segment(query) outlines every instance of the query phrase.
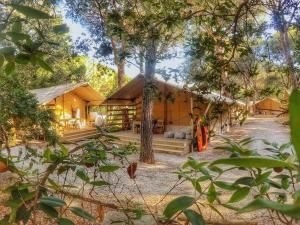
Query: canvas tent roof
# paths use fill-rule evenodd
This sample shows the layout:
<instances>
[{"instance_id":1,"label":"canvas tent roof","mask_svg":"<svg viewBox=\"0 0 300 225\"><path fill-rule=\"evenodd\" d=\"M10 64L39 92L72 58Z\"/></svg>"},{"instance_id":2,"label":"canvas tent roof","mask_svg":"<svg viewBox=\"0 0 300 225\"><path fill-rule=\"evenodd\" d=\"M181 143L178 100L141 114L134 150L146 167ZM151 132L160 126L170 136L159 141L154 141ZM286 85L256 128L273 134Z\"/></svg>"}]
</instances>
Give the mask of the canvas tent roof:
<instances>
[{"instance_id":1,"label":"canvas tent roof","mask_svg":"<svg viewBox=\"0 0 300 225\"><path fill-rule=\"evenodd\" d=\"M127 100L129 101L134 99L138 97L143 90L144 82L144 76L142 75L138 75L124 86L118 90L106 99L106 103L111 100L116 100L114 101L123 100ZM208 100L216 102L220 101L224 101L228 104L236 103L240 105L244 105L244 103L240 101L235 101L229 98L214 92L208 94L205 94L203 97ZM183 85L173 84L168 83L162 80L156 78L155 80L161 85L166 85L168 88L173 89L177 89L182 90L184 89Z\"/></svg>"},{"instance_id":2,"label":"canvas tent roof","mask_svg":"<svg viewBox=\"0 0 300 225\"><path fill-rule=\"evenodd\" d=\"M271 97L267 97L265 98L260 100L255 103L256 104L263 103L261 102L267 101L271 101L275 102L279 104L281 104L279 100Z\"/></svg>"},{"instance_id":3,"label":"canvas tent roof","mask_svg":"<svg viewBox=\"0 0 300 225\"><path fill-rule=\"evenodd\" d=\"M90 105L99 105L104 99L104 97L90 86L89 84L85 82L80 82L82 83L70 83L51 87L32 90L31 91L36 97L40 105L45 104L46 104L50 102L56 98L64 94L71 92L75 92L75 94L86 101L88 101Z\"/></svg>"}]
</instances>

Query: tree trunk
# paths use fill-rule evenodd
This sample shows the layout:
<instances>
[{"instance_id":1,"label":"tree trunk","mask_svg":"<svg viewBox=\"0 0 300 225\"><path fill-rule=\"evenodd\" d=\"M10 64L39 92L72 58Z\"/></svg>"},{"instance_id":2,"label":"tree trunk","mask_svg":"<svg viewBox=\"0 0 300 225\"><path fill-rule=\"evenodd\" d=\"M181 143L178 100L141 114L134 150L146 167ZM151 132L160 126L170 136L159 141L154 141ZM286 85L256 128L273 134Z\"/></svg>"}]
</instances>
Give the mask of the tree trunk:
<instances>
[{"instance_id":1,"label":"tree trunk","mask_svg":"<svg viewBox=\"0 0 300 225\"><path fill-rule=\"evenodd\" d=\"M256 80L254 80L253 83L254 88L254 92L252 101L253 109L252 108L254 115L256 112L256 103L257 93L257 89Z\"/></svg>"},{"instance_id":2,"label":"tree trunk","mask_svg":"<svg viewBox=\"0 0 300 225\"><path fill-rule=\"evenodd\" d=\"M155 73L157 56L157 48L155 40L150 39L148 44L146 48L145 63L145 74L143 94L143 101L142 105L143 109L142 113L141 136L141 144L140 161L151 164L155 163L154 157L154 153L152 147L153 132L152 131L153 126L152 123L152 115L153 103L152 98L154 77Z\"/></svg>"},{"instance_id":3,"label":"tree trunk","mask_svg":"<svg viewBox=\"0 0 300 225\"><path fill-rule=\"evenodd\" d=\"M120 88L124 85L125 81L125 58L121 58L123 59L120 59L118 66L117 64L118 72L117 70L118 76L118 88Z\"/></svg>"},{"instance_id":4,"label":"tree trunk","mask_svg":"<svg viewBox=\"0 0 300 225\"><path fill-rule=\"evenodd\" d=\"M118 82L118 88L120 88L124 85L125 81L125 61L126 63L125 56L125 43L122 39L121 43L121 47L119 49L116 43L115 39L111 38L111 42L114 56L114 62L117 67L118 71L117 72L118 78L117 76Z\"/></svg>"},{"instance_id":5,"label":"tree trunk","mask_svg":"<svg viewBox=\"0 0 300 225\"><path fill-rule=\"evenodd\" d=\"M138 58L138 62L140 74L144 74L144 53L142 49L139 49Z\"/></svg>"},{"instance_id":6,"label":"tree trunk","mask_svg":"<svg viewBox=\"0 0 300 225\"><path fill-rule=\"evenodd\" d=\"M250 111L249 108L249 104L248 89L248 81L247 83L246 78L244 78L244 85L246 93L245 106L246 104L246 111Z\"/></svg>"}]
</instances>

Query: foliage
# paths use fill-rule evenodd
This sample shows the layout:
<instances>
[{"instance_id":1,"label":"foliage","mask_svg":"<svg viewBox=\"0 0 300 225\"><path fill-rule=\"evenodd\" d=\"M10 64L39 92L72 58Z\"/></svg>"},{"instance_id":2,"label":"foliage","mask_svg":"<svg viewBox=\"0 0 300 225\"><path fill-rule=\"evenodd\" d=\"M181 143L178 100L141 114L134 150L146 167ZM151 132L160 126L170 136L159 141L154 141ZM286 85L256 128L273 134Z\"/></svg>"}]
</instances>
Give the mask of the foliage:
<instances>
[{"instance_id":1,"label":"foliage","mask_svg":"<svg viewBox=\"0 0 300 225\"><path fill-rule=\"evenodd\" d=\"M11 212L6 214L4 218L1 222L11 224L23 222L25 224L29 221L36 222L37 212L42 211L51 220L60 224L74 224L70 218L70 213L88 220L95 221L95 217L82 208L71 203L77 199L82 200L88 199L81 194L85 188L96 191L109 187L110 183L108 174L113 174L128 162L126 157L137 150L134 148L117 148L108 143L112 140L110 135L102 133L99 137L84 144L76 146L70 149L63 145L58 145L44 149L42 151L28 146L17 154L6 154L1 150L1 160L7 164L10 171L17 175L15 182L4 191L10 195L5 205L11 209ZM90 198L95 204L111 207L121 210L132 210L117 205L109 204ZM69 202L69 198L74 199ZM70 175L73 179L71 181Z\"/></svg>"},{"instance_id":2,"label":"foliage","mask_svg":"<svg viewBox=\"0 0 300 225\"><path fill-rule=\"evenodd\" d=\"M104 95L104 96L108 96L115 92L118 88L118 76L116 72L108 67L100 64L96 64L92 63L92 64L87 66L87 73L85 79L86 80L93 86L93 88ZM127 83L130 79L128 76L125 76L125 83Z\"/></svg>"},{"instance_id":3,"label":"foliage","mask_svg":"<svg viewBox=\"0 0 300 225\"><path fill-rule=\"evenodd\" d=\"M37 19L38 21L52 19L53 17L39 9L30 6L30 0L29 5L19 4L9 4L9 2L0 2L2 10L1 19L0 39L2 44L0 51L2 61L1 66L4 66L4 72L7 74L12 74L17 64L25 65L27 64L38 65L46 71L53 72L50 66L45 62L44 57L47 53L43 48L49 43L46 36L44 36L37 23L33 24ZM46 1L41 8L46 8L50 3ZM28 27L26 27L29 21L32 21Z\"/></svg>"},{"instance_id":4,"label":"foliage","mask_svg":"<svg viewBox=\"0 0 300 225\"><path fill-rule=\"evenodd\" d=\"M223 216L215 206L222 206L236 211L242 213L262 209L268 209L271 218L275 216L286 224L290 224L299 219L298 193L297 184L298 182L299 162L294 156L293 150L290 144L284 144L280 145L264 140L266 154L262 155L255 150L247 148L247 145L255 140L248 138L235 142L225 138L226 145L217 148L228 151L231 155L229 158L219 159L212 162L199 162L192 158L187 161L177 173L180 180L191 182L197 193L194 200L198 207L209 207L221 216ZM169 217L168 208L175 208L176 212L183 212L192 205L176 204L177 199L169 203L164 214L167 218L171 219L174 214ZM243 174L232 182L224 181L223 178L228 176L238 170ZM233 193L229 199L223 197L224 191ZM294 205L289 203L291 199L294 201ZM197 211L197 215L201 216L201 211ZM248 204L249 199L254 199ZM202 200L206 197L207 201Z\"/></svg>"},{"instance_id":5,"label":"foliage","mask_svg":"<svg viewBox=\"0 0 300 225\"><path fill-rule=\"evenodd\" d=\"M0 86L2 87L0 90L0 128L1 126L0 137L1 143L5 143L5 139L11 136L15 137L15 133L17 136L17 138L25 140L34 139L40 139L44 138L51 143L56 142L56 135L51 125L54 125L54 115L52 111L44 108L40 108L36 99L35 96L28 92L22 83L12 75L2 74L0 81Z\"/></svg>"},{"instance_id":6,"label":"foliage","mask_svg":"<svg viewBox=\"0 0 300 225\"><path fill-rule=\"evenodd\" d=\"M21 3L12 5L5 1L2 7L3 13L1 16L0 40L2 45L2 49L0 55L1 66L3 66L6 73L9 74L15 71L15 75L22 81L24 85L30 89L44 87L67 82L82 80L86 71L84 59L73 54L73 51L70 45L70 39L67 33L69 28L64 24L62 24L62 19L58 17L53 17L50 15L51 11L51 3L47 1L40 5L35 4L33 1L27 1L26 5Z\"/></svg>"}]
</instances>

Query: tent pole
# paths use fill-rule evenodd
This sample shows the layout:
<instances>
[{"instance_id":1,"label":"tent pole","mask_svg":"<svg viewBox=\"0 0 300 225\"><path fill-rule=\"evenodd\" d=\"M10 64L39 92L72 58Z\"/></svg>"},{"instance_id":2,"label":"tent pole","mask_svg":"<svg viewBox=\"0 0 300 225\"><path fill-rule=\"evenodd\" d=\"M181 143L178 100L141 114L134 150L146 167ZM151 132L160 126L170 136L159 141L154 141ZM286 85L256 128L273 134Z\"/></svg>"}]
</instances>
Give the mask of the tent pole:
<instances>
[{"instance_id":1,"label":"tent pole","mask_svg":"<svg viewBox=\"0 0 300 225\"><path fill-rule=\"evenodd\" d=\"M211 100L206 108L205 113L204 111L204 116L206 116L211 106L212 103Z\"/></svg>"}]
</instances>

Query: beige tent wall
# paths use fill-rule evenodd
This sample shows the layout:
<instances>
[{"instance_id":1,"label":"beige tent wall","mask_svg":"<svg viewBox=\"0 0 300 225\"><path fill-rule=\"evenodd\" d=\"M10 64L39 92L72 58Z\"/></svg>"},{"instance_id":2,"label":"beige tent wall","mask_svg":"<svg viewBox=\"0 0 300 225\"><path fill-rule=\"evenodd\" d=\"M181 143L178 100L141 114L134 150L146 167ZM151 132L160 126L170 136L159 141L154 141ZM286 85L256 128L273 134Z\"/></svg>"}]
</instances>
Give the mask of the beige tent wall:
<instances>
[{"instance_id":1,"label":"beige tent wall","mask_svg":"<svg viewBox=\"0 0 300 225\"><path fill-rule=\"evenodd\" d=\"M279 101L269 98L265 98L267 99L262 100L256 104L256 109L257 113L262 114L276 114L280 113L281 109L281 103Z\"/></svg>"},{"instance_id":2,"label":"beige tent wall","mask_svg":"<svg viewBox=\"0 0 300 225\"><path fill-rule=\"evenodd\" d=\"M76 118L75 112L78 108L80 112L80 121L82 122L86 122L86 107L87 103L86 102L76 95L71 92L66 94L57 98L56 97L56 101L51 101L55 103L55 114L57 115L58 119L65 119Z\"/></svg>"},{"instance_id":3,"label":"beige tent wall","mask_svg":"<svg viewBox=\"0 0 300 225\"><path fill-rule=\"evenodd\" d=\"M174 93L174 102L168 102L167 105L167 125L184 126L189 126L191 121L190 115L191 111L191 95L187 93L177 91L179 92Z\"/></svg>"},{"instance_id":4,"label":"beige tent wall","mask_svg":"<svg viewBox=\"0 0 300 225\"><path fill-rule=\"evenodd\" d=\"M153 104L153 119L156 120L162 120L164 121L166 125L187 126L191 125L190 124L190 117L189 115L191 111L191 107L190 94L188 94L184 92L175 92L174 94L173 92L174 102L168 102L166 103L162 100L155 100ZM136 107L136 120L141 120L142 101L142 97L138 97L135 101ZM168 111L165 115L165 109ZM165 107L165 104L168 105ZM167 118L164 117L166 116Z\"/></svg>"}]
</instances>

